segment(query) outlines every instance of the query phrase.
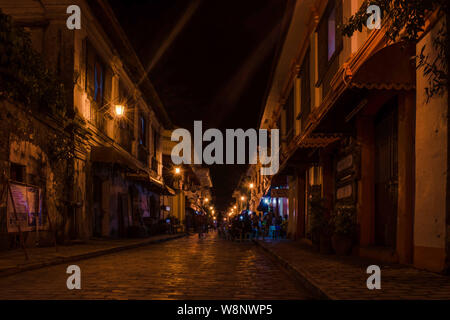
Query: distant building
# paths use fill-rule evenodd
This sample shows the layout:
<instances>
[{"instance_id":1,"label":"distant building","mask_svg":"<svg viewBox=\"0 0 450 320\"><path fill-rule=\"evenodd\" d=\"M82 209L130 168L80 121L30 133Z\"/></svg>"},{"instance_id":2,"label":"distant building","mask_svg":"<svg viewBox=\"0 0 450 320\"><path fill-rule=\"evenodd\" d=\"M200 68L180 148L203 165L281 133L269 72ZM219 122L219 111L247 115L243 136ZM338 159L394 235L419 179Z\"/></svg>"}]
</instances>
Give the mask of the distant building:
<instances>
[{"instance_id":1,"label":"distant building","mask_svg":"<svg viewBox=\"0 0 450 320\"><path fill-rule=\"evenodd\" d=\"M209 168L203 167L199 165L187 164L177 165L173 164L171 157L172 148L177 144L171 140L171 130L165 130L163 136L164 178L167 184L175 190L175 196L165 196L163 199L164 206L169 209L166 214L176 217L180 221L185 231L186 226L191 228L193 224L189 221L193 219L189 215L200 213L206 213L211 214L212 210L208 208L213 205L212 184Z\"/></svg>"}]
</instances>

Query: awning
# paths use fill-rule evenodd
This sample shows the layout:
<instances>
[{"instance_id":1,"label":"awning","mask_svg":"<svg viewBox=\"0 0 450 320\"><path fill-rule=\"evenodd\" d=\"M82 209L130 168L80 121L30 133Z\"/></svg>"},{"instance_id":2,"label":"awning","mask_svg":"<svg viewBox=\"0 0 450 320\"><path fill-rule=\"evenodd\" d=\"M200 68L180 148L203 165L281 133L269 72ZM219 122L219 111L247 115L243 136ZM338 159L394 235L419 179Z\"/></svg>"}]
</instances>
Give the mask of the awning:
<instances>
[{"instance_id":1,"label":"awning","mask_svg":"<svg viewBox=\"0 0 450 320\"><path fill-rule=\"evenodd\" d=\"M352 77L349 87L355 88L397 90L411 90L415 88L416 76L416 69L412 59L416 54L414 45L407 45L401 42L382 48L371 56L367 60L356 72Z\"/></svg>"},{"instance_id":2,"label":"awning","mask_svg":"<svg viewBox=\"0 0 450 320\"><path fill-rule=\"evenodd\" d=\"M342 134L329 134L315 133L317 134L312 134L303 139L299 144L300 149L301 148L314 148L325 147L332 143L333 143L340 140L343 136Z\"/></svg>"},{"instance_id":3,"label":"awning","mask_svg":"<svg viewBox=\"0 0 450 320\"><path fill-rule=\"evenodd\" d=\"M146 185L150 190L158 193L162 195L172 195L172 196L176 194L174 190L160 181L152 177L145 173L129 173L125 176L129 179L133 180L138 181Z\"/></svg>"},{"instance_id":4,"label":"awning","mask_svg":"<svg viewBox=\"0 0 450 320\"><path fill-rule=\"evenodd\" d=\"M174 196L176 194L175 190L174 190L168 186L166 185L164 185L165 190L164 195L169 195Z\"/></svg>"},{"instance_id":5,"label":"awning","mask_svg":"<svg viewBox=\"0 0 450 320\"><path fill-rule=\"evenodd\" d=\"M122 153L116 149L112 147L102 146L95 146L91 148L91 161L95 162L108 163L114 163L126 166L132 169L140 169L136 163L132 158Z\"/></svg>"}]
</instances>

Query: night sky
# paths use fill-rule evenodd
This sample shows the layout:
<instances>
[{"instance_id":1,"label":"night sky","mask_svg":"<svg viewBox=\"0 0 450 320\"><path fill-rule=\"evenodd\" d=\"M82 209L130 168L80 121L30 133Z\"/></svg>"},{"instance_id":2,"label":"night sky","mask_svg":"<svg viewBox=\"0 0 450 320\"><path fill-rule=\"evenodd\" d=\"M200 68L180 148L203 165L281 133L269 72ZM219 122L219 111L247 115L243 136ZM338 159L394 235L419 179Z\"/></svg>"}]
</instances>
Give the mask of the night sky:
<instances>
[{"instance_id":1,"label":"night sky","mask_svg":"<svg viewBox=\"0 0 450 320\"><path fill-rule=\"evenodd\" d=\"M203 131L210 127L221 129L224 134L226 128L257 128L261 109L268 83L281 30L280 26L287 0L196 0L189 1L172 0L109 0L118 19L131 41L144 66L149 69L149 76L174 124L181 127L191 129L195 120L203 120ZM218 209L224 211L232 199L231 194L246 166L240 165L215 165L210 167L214 186L213 191Z\"/></svg>"}]
</instances>

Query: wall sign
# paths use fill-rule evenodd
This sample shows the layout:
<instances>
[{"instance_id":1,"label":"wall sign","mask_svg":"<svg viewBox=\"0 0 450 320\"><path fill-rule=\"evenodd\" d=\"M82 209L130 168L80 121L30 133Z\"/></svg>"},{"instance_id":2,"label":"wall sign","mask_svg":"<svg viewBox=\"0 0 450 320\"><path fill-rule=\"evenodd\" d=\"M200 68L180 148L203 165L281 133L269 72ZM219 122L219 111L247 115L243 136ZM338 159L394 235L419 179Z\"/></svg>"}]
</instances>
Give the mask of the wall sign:
<instances>
[{"instance_id":1,"label":"wall sign","mask_svg":"<svg viewBox=\"0 0 450 320\"><path fill-rule=\"evenodd\" d=\"M36 230L36 225L40 231L44 228L44 223L42 213L42 191L39 187L22 185L20 184L10 183L11 193L10 195L8 192L7 211L7 229L9 233L20 232L18 227L20 224L21 231L31 231ZM13 204L11 199L11 195L14 200L15 209L17 210L15 215Z\"/></svg>"},{"instance_id":2,"label":"wall sign","mask_svg":"<svg viewBox=\"0 0 450 320\"><path fill-rule=\"evenodd\" d=\"M353 186L352 184L348 184L337 189L336 194L336 199L339 200L340 200L352 197L353 193Z\"/></svg>"},{"instance_id":3,"label":"wall sign","mask_svg":"<svg viewBox=\"0 0 450 320\"><path fill-rule=\"evenodd\" d=\"M272 189L270 192L271 199L272 198L288 198L289 196L289 189Z\"/></svg>"}]
</instances>

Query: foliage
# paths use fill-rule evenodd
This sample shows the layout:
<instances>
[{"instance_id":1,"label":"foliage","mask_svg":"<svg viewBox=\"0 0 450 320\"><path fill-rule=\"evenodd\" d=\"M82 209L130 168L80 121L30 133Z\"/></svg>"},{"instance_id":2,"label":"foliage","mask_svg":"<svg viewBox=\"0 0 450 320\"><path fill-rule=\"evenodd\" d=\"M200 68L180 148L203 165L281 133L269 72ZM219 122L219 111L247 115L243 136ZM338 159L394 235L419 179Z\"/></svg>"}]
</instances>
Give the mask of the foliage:
<instances>
[{"instance_id":1,"label":"foliage","mask_svg":"<svg viewBox=\"0 0 450 320\"><path fill-rule=\"evenodd\" d=\"M351 236L355 233L356 229L356 209L354 205L342 205L336 207L334 212L331 218L331 224L333 227L333 233L338 235Z\"/></svg>"},{"instance_id":2,"label":"foliage","mask_svg":"<svg viewBox=\"0 0 450 320\"><path fill-rule=\"evenodd\" d=\"M64 115L66 107L64 87L62 83L54 73L47 68L40 54L33 50L30 36L24 29L14 25L10 16L3 14L0 9L0 98L7 99L22 103L24 106L37 108L39 111L43 111L54 114Z\"/></svg>"},{"instance_id":3,"label":"foliage","mask_svg":"<svg viewBox=\"0 0 450 320\"><path fill-rule=\"evenodd\" d=\"M311 196L308 201L309 203L308 210L309 208L308 216L309 214L311 231L314 234L319 234L327 230L328 222L326 215L326 208L324 204L325 199L317 196Z\"/></svg>"},{"instance_id":4,"label":"foliage","mask_svg":"<svg viewBox=\"0 0 450 320\"><path fill-rule=\"evenodd\" d=\"M360 8L346 23L341 26L343 35L350 37L357 31L361 31L366 24L370 15L366 12L369 5L378 5L382 12L382 19L385 30L387 39L393 42L397 41L416 42L421 34L424 30L427 15L435 10L448 14L450 6L449 0L365 0ZM425 47L422 48L421 53L418 57L418 68L422 68L424 72L424 76L429 80L429 87L425 89L428 99L437 94L442 94L447 87L448 83L448 63L449 53L447 36L447 26L444 24L433 42L433 47L437 50L438 54L430 63L429 59L430 57L424 54Z\"/></svg>"}]
</instances>

